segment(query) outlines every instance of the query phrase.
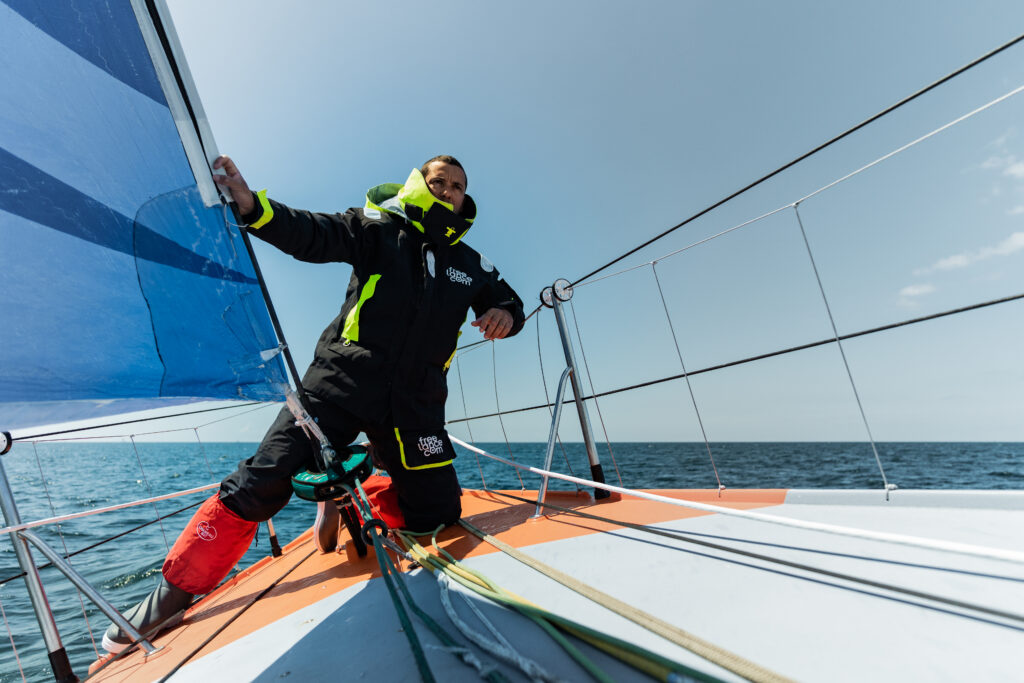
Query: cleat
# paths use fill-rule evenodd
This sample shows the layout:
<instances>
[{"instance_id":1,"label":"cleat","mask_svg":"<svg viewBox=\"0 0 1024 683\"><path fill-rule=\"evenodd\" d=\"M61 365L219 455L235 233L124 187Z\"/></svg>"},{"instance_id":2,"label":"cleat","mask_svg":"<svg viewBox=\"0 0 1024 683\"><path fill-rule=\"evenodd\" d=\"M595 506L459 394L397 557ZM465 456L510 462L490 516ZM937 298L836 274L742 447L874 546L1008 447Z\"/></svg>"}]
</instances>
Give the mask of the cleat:
<instances>
[{"instance_id":1,"label":"cleat","mask_svg":"<svg viewBox=\"0 0 1024 683\"><path fill-rule=\"evenodd\" d=\"M161 576L160 584L152 593L134 607L124 614L129 623L147 639L152 638L160 632L176 625L182 621L185 611L191 604L193 595L174 586ZM117 654L133 643L133 639L115 624L111 624L103 636L102 643L103 649L112 654Z\"/></svg>"},{"instance_id":2,"label":"cleat","mask_svg":"<svg viewBox=\"0 0 1024 683\"><path fill-rule=\"evenodd\" d=\"M336 503L332 500L317 502L317 513L314 525L314 538L317 549L323 554L333 552L337 547L341 517Z\"/></svg>"}]
</instances>

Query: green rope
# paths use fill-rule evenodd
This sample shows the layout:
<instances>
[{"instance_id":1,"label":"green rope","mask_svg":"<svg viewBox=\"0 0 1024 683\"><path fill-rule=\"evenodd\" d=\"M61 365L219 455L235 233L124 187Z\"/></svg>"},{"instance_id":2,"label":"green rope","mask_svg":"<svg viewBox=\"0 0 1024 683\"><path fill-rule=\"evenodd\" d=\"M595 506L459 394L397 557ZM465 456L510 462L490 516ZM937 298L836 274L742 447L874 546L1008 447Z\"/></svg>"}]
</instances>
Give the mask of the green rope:
<instances>
[{"instance_id":1,"label":"green rope","mask_svg":"<svg viewBox=\"0 0 1024 683\"><path fill-rule=\"evenodd\" d=\"M467 651L461 654L455 653L462 662L469 666L473 666L469 660L469 650L461 644L438 624L430 615L418 606L401 577L398 569L384 550L379 533L371 532L375 553L386 581L391 581L390 573L394 574L393 580L405 601L416 615L447 648L462 648ZM354 500L363 508L364 515L368 518L372 516L368 500L358 478L356 484L360 497L356 496L354 491L345 487ZM483 678L494 683L509 683L509 679L499 670L491 670ZM424 680L433 680L429 667L426 672L431 675L430 679L424 676ZM392 584L388 583L390 591ZM421 677L423 672L421 668Z\"/></svg>"},{"instance_id":2,"label":"green rope","mask_svg":"<svg viewBox=\"0 0 1024 683\"><path fill-rule=\"evenodd\" d=\"M401 624L414 655L421 678L426 683L437 683L428 665L420 642L406 610L399 597L394 584L394 580L387 566L390 560L386 558L380 539L379 534L372 534L372 539L376 555L382 574Z\"/></svg>"},{"instance_id":3,"label":"green rope","mask_svg":"<svg viewBox=\"0 0 1024 683\"><path fill-rule=\"evenodd\" d=\"M420 562L426 569L443 571L454 580L482 596L516 610L528 618L537 618L547 621L550 625L585 641L634 668L662 681L678 680L680 674L700 681L717 682L721 679L659 655L639 646L598 631L525 602L520 598L499 587L480 572L467 568L458 561L450 563L460 570L479 579L486 587L467 579L446 565L442 558L426 553ZM410 544L409 539L403 535L403 540Z\"/></svg>"}]
</instances>

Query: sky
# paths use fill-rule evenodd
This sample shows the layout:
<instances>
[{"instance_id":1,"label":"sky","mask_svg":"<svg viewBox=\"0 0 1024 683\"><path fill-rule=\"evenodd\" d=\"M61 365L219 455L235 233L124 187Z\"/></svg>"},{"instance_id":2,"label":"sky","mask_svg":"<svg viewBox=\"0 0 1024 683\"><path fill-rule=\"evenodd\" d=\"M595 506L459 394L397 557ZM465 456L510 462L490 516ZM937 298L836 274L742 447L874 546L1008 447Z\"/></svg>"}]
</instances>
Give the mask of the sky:
<instances>
[{"instance_id":1,"label":"sky","mask_svg":"<svg viewBox=\"0 0 1024 683\"><path fill-rule=\"evenodd\" d=\"M232 156L253 188L294 207L331 212L361 205L368 186L401 181L428 157L450 153L463 161L480 215L466 241L493 261L533 310L541 289L561 277L574 280L1016 35L1024 24L1024 5L1017 2L602 2L255 2L167 0L219 151ZM600 274L625 273L579 285L568 309L587 389L607 391L754 355L831 337L845 334L1024 291L1024 92L997 104L820 193L815 191L1024 84L1024 46L1017 46ZM834 344L676 381L609 396L590 409L599 440L617 441L701 441L703 431L711 441L863 441L868 433L856 400L879 441L1023 441L1024 409L1024 303L1015 302L848 341L843 358ZM450 376L449 420L544 403L565 364L552 315L545 309L515 338L461 352ZM254 239L261 266L299 368L309 365L316 339L342 305L349 266L301 264ZM470 422L476 441L545 441L550 419L545 409ZM257 441L277 411L272 407L202 428L204 440ZM563 438L580 440L572 412L565 413ZM692 248L687 246L778 209L769 216ZM456 422L450 432L468 441L465 423ZM464 345L481 338L467 325Z\"/></svg>"}]
</instances>

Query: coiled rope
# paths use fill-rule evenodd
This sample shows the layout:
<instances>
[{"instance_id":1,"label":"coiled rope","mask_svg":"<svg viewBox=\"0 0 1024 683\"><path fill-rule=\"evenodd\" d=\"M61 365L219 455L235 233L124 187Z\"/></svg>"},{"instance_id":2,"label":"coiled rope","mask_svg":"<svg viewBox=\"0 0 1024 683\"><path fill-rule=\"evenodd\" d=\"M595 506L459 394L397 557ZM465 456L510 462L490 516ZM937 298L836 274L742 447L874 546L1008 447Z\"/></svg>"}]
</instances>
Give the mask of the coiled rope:
<instances>
[{"instance_id":1,"label":"coiled rope","mask_svg":"<svg viewBox=\"0 0 1024 683\"><path fill-rule=\"evenodd\" d=\"M426 569L432 572L442 572L461 585L490 600L516 610L536 623L564 649L578 664L599 681L609 681L607 675L567 639L564 634L569 634L644 672L659 680L668 682L680 680L681 675L704 681L720 681L716 677L663 657L631 643L611 636L550 612L499 586L479 572L465 566L437 545L436 532L432 543L438 554L429 553L409 535L399 532L399 536L413 556Z\"/></svg>"}]
</instances>

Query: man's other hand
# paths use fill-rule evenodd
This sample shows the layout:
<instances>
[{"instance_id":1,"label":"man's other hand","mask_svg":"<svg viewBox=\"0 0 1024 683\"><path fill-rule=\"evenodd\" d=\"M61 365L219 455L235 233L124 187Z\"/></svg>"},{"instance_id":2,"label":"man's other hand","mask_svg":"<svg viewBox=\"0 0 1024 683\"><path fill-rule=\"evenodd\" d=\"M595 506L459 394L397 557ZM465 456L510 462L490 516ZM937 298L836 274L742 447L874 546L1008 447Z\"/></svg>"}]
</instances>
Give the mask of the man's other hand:
<instances>
[{"instance_id":1,"label":"man's other hand","mask_svg":"<svg viewBox=\"0 0 1024 683\"><path fill-rule=\"evenodd\" d=\"M225 155L221 155L213 163L214 170L224 169L225 175L214 174L213 179L220 185L229 189L232 197L236 203L240 215L250 214L255 208L252 192L231 158Z\"/></svg>"},{"instance_id":2,"label":"man's other hand","mask_svg":"<svg viewBox=\"0 0 1024 683\"><path fill-rule=\"evenodd\" d=\"M513 321L513 316L506 310L502 308L494 307L488 310L471 324L480 328L486 340L499 339L505 338L512 329Z\"/></svg>"}]
</instances>

